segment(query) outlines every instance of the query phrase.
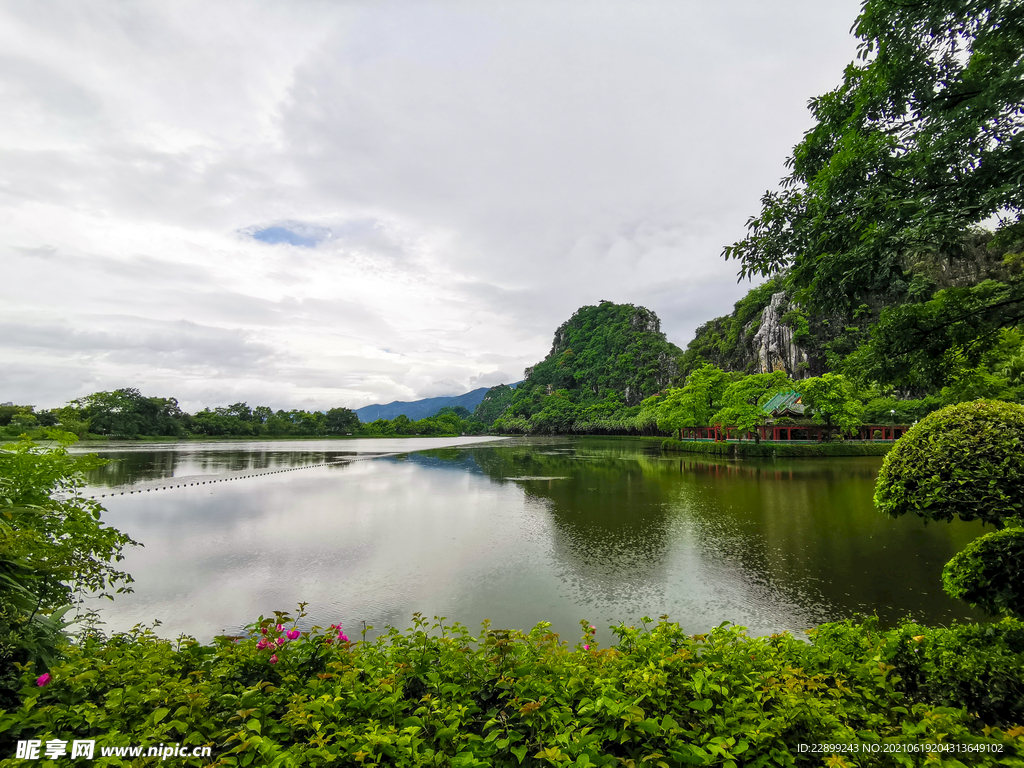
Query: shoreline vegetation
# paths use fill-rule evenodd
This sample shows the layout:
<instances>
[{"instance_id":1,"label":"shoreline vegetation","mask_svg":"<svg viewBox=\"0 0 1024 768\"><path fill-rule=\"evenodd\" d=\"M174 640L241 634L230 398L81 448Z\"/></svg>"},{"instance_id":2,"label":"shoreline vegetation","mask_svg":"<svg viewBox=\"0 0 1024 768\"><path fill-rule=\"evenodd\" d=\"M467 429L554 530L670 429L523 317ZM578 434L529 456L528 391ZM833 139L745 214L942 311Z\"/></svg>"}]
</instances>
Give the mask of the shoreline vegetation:
<instances>
[{"instance_id":1,"label":"shoreline vegetation","mask_svg":"<svg viewBox=\"0 0 1024 768\"><path fill-rule=\"evenodd\" d=\"M75 436L56 432L57 447L41 447L24 440L0 450L0 488L5 509L30 515L4 514L7 535L0 581L3 609L0 628L0 755L28 742L93 740L103 747L210 746L215 766L319 766L638 766L915 765L927 759L942 765L1021 765L1024 760L1024 604L1015 582L1006 591L1004 548L993 558L983 536L949 562L946 590L1003 618L993 623L927 627L908 620L886 630L871 616L820 625L801 638L786 633L757 638L728 623L695 635L664 617L611 627L616 643L602 649L594 626L582 621L579 641L572 645L541 623L529 631L482 626L478 635L447 618L414 616L410 629L389 628L372 643L364 638L371 628L322 627L310 625L305 609L257 619L241 636L223 636L206 645L184 636L172 642L143 626L107 637L88 622L74 635L65 615L75 600L73 584L83 581L95 590L127 591L132 577L113 567L132 540L101 523L102 505L80 495L83 471L104 461L67 452ZM1014 448L1024 436L1024 406L980 402L947 408L913 428L886 457L875 498L894 517L917 508L912 489L953 446L971 443L983 448L944 485L926 491L967 520L980 515L1001 527L995 546L1014 545L1022 529L1012 527L1016 498L1003 492L1019 487L1024 459ZM997 466L1004 469L991 501L974 512L965 508ZM210 765L185 756L184 765Z\"/></svg>"},{"instance_id":2,"label":"shoreline vegetation","mask_svg":"<svg viewBox=\"0 0 1024 768\"><path fill-rule=\"evenodd\" d=\"M500 766L886 766L917 765L928 759L945 766L1019 765L1024 751L1024 713L1018 687L1023 676L1024 623L1009 618L995 624L930 628L907 621L886 632L871 618L825 625L809 631L809 643L787 634L753 638L728 623L696 636L664 618L641 627L615 626L616 645L602 649L585 621L575 645L563 640L542 623L529 632L482 627L478 635L442 617L415 617L405 632L393 628L374 642L351 641L341 626L310 627L282 613L255 621L242 637L222 637L204 646L187 637L168 642L143 627L108 638L93 635L68 648L43 685L37 683L38 666L23 667L20 704L0 713L0 749L10 755L19 739L94 739L103 746L180 744L212 747L214 762L186 759L180 764L230 766Z\"/></svg>"},{"instance_id":3,"label":"shoreline vegetation","mask_svg":"<svg viewBox=\"0 0 1024 768\"><path fill-rule=\"evenodd\" d=\"M663 451L727 456L733 458L756 457L780 457L795 458L804 457L885 456L892 448L895 443L845 441L826 443L807 442L809 443L736 441L722 442L700 441L682 441L670 438L662 441L661 446Z\"/></svg>"}]
</instances>

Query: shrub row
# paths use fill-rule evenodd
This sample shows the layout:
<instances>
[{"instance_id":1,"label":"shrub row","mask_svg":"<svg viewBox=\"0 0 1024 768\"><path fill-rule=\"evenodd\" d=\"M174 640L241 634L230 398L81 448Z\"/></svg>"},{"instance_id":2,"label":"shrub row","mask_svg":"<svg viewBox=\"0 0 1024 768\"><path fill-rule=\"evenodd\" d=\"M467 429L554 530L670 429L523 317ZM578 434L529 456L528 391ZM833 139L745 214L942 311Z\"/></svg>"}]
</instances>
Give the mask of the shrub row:
<instances>
[{"instance_id":1,"label":"shrub row","mask_svg":"<svg viewBox=\"0 0 1024 768\"><path fill-rule=\"evenodd\" d=\"M819 765L862 766L920 765L930 744L981 751L936 753L947 765L1023 765L1024 744L1021 714L1023 622L1014 620L942 630L908 624L883 632L875 620L822 625L807 644L787 634L755 638L728 624L692 637L665 619L649 628L617 627L617 646L601 650L585 621L581 641L571 648L541 623L529 633L484 629L477 638L459 625L431 624L418 615L408 631L391 630L373 642L348 642L338 629L287 632L288 616L253 624L248 638L219 638L209 646L184 638L173 644L142 628L107 639L91 637L68 649L65 660L52 668L49 684L39 687L32 667L24 667L21 706L0 714L0 740L11 746L17 739L96 739L99 745L212 745L215 765L512 766L790 766ZM856 745L850 748L814 751L817 744ZM108 766L128 763L107 757Z\"/></svg>"},{"instance_id":2,"label":"shrub row","mask_svg":"<svg viewBox=\"0 0 1024 768\"><path fill-rule=\"evenodd\" d=\"M847 441L828 443L797 443L763 442L759 444L754 442L712 442L682 441L670 438L662 442L662 450L742 457L813 457L836 456L882 456L889 452L894 443L880 443Z\"/></svg>"}]
</instances>

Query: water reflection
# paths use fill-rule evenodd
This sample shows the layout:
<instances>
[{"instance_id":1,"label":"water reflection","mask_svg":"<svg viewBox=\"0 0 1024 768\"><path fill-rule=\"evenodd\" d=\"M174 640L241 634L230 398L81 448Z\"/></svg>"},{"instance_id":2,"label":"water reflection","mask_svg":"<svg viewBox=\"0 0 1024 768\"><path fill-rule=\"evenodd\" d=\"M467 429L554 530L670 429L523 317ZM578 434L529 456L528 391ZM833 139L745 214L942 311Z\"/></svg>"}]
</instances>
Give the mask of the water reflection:
<instances>
[{"instance_id":1,"label":"water reflection","mask_svg":"<svg viewBox=\"0 0 1024 768\"><path fill-rule=\"evenodd\" d=\"M110 462L89 474L88 480L90 488L113 489L157 484L161 481L200 478L218 475L263 473L329 464L343 464L352 460L392 454L410 450L411 441L399 438L373 438L357 440L241 441L146 443L116 441L95 445L77 444L72 451L96 453ZM493 438L422 438L415 441L415 451L437 445L491 442Z\"/></svg>"},{"instance_id":2,"label":"water reflection","mask_svg":"<svg viewBox=\"0 0 1024 768\"><path fill-rule=\"evenodd\" d=\"M635 606L646 605L649 616L664 612L707 626L730 620L768 631L804 626L862 613L877 613L886 624L908 615L934 622L984 619L984 615L944 596L939 580L943 563L984 530L977 524L927 525L918 518L891 520L876 512L871 497L881 458L857 457L823 460L769 460L738 462L721 459L668 458L648 442L582 439L560 447L510 447L498 453L486 450L467 451L487 474L497 480L516 476L527 494L549 501L552 518L552 546L563 568L559 575L580 605L599 606L607 616L638 615Z\"/></svg>"},{"instance_id":3,"label":"water reflection","mask_svg":"<svg viewBox=\"0 0 1024 768\"><path fill-rule=\"evenodd\" d=\"M262 613L310 602L316 622L406 626L413 611L443 615L473 626L488 617L498 626L529 628L542 619L570 638L582 617L600 626L666 613L695 633L728 620L748 626L756 634L803 627L873 609L888 622L910 613L931 623L975 616L940 592L941 565L982 529L975 524L925 525L917 519L888 520L874 510L871 499L878 458L741 462L665 457L651 441L597 438L526 440L484 444L467 439L461 445L388 456L382 443L423 446L423 441L352 441L315 446L300 442L162 451L126 450L116 476L97 474L90 482L107 488L202 475L222 481L107 499L108 519L147 546L130 554L125 566L136 578L136 592L103 609L113 630L159 617L168 633L183 631L202 637L236 629Z\"/></svg>"}]
</instances>

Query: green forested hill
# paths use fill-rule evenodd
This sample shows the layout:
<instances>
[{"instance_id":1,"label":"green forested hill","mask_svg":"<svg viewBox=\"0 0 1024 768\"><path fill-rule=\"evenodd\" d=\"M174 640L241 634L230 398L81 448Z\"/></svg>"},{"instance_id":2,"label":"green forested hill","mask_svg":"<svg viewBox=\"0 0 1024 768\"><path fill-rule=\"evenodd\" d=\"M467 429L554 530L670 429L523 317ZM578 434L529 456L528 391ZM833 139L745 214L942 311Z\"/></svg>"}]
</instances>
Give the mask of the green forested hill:
<instances>
[{"instance_id":1,"label":"green forested hill","mask_svg":"<svg viewBox=\"0 0 1024 768\"><path fill-rule=\"evenodd\" d=\"M733 313L710 321L699 328L680 362L683 377L708 362L724 370L749 374L782 369L794 380L836 371L864 381L892 385L919 397L939 390L978 365L1000 368L1006 365L1008 331L1015 323L994 323L986 338L958 345L940 318L951 305L962 304L961 313L970 314L970 302L980 293L1013 292L1020 281L1012 254L1022 248L1021 235L1009 227L998 235L982 230L970 231L959 243L940 252L933 251L904 256L897 278L862 294L860 303L827 310L815 305L786 271L752 290L735 305ZM992 320L988 311L978 314L978 325ZM1015 302L1006 305L1016 311L1020 305Z\"/></svg>"},{"instance_id":2,"label":"green forested hill","mask_svg":"<svg viewBox=\"0 0 1024 768\"><path fill-rule=\"evenodd\" d=\"M551 351L544 360L526 371L527 383L555 390L579 391L583 398L602 398L611 392L620 393L625 405L636 405L646 396L666 386L677 373L677 359L682 350L667 341L660 329L660 320L648 309L628 304L618 305L603 300L599 305L582 307L556 330Z\"/></svg>"},{"instance_id":3,"label":"green forested hill","mask_svg":"<svg viewBox=\"0 0 1024 768\"><path fill-rule=\"evenodd\" d=\"M681 350L666 340L656 315L646 308L603 301L596 306L584 306L556 330L551 351L544 360L526 370L526 380L517 387L503 416L494 424L498 428L515 428L533 432L616 431L621 420L635 418L640 412L640 402L673 383L678 375Z\"/></svg>"},{"instance_id":4,"label":"green forested hill","mask_svg":"<svg viewBox=\"0 0 1024 768\"><path fill-rule=\"evenodd\" d=\"M477 406L473 415L485 424L489 426L506 411L512 401L515 391L513 387L505 384L499 384L489 389L485 394L482 400Z\"/></svg>"}]
</instances>

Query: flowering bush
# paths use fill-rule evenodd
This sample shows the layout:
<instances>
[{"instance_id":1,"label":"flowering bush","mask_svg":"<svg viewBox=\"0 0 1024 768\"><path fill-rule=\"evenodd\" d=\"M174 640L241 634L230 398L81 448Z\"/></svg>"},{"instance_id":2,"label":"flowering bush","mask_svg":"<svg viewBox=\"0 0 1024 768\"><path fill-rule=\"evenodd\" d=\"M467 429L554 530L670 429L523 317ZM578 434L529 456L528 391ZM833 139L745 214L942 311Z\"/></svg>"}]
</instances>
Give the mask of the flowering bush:
<instances>
[{"instance_id":1,"label":"flowering bush","mask_svg":"<svg viewBox=\"0 0 1024 768\"><path fill-rule=\"evenodd\" d=\"M142 628L107 639L93 638L71 648L45 688L38 686L32 665L23 666L22 706L0 714L0 754L16 739L106 738L112 743L213 745L216 766L270 765L457 766L766 766L815 764L875 766L915 765L926 756L884 751L887 744L976 744L999 752L970 754L969 765L1018 765L1024 752L1018 692L1024 687L1023 622L1008 619L998 624L939 631L911 625L884 632L874 622L822 625L807 643L785 634L752 639L740 628L724 625L704 635L690 636L664 618L652 627L615 627L616 645L600 649L593 626L585 623L582 642L571 648L542 623L528 633L483 627L477 637L441 617L431 624L418 614L409 630L391 629L373 642L349 642L340 626L303 628L296 639L287 639L301 619L279 614L252 624L247 635L203 645L185 637L173 644ZM855 743L878 749L870 753L809 756L799 745Z\"/></svg>"}]
</instances>

